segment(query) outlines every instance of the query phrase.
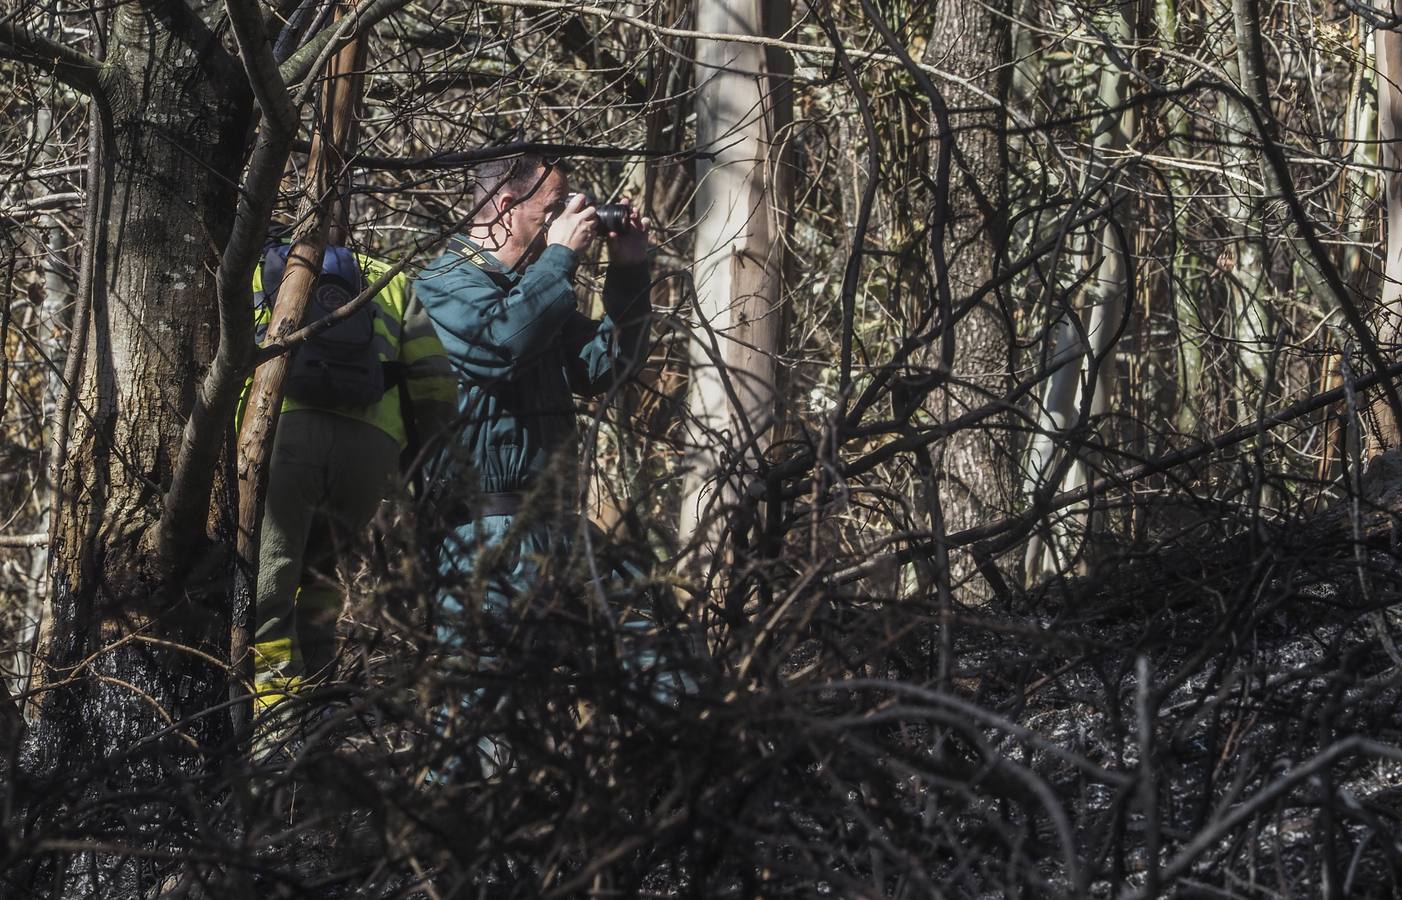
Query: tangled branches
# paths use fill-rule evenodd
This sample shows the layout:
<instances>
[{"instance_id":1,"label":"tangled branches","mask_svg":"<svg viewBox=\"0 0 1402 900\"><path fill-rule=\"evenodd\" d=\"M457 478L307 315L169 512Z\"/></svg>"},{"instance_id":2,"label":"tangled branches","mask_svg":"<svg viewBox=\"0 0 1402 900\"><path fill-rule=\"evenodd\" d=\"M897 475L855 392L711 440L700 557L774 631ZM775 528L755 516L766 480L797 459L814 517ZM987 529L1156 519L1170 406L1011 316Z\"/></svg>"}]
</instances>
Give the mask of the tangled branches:
<instances>
[{"instance_id":1,"label":"tangled branches","mask_svg":"<svg viewBox=\"0 0 1402 900\"><path fill-rule=\"evenodd\" d=\"M233 567L215 514L193 574L174 588L101 568L142 540L124 521L97 521L83 561L100 616L87 621L46 555L52 508L101 500L105 482L53 483L102 440L69 446L68 423L124 422L125 407L74 391L74 375L130 350L107 332L133 294L98 303L131 243L96 250L103 162L81 98L48 81L15 77L1 142L3 241L3 626L7 695L51 704L20 753L22 726L4 698L0 880L13 896L1161 896L1397 895L1400 766L1396 461L1363 457L1389 447L1396 309L1380 248L1391 165L1390 81L1368 29L1390 25L1345 3L923 4L892 0L794 7L792 23L742 36L758 100L723 123L707 91L717 42L684 2L573 7L544 0L442 2L399 8L376 25L348 204L348 245L387 259L421 260L473 216L473 162L526 147L571 155L574 181L603 199L631 195L658 221L652 355L641 376L576 411L585 440L534 511L570 548L504 603L487 602L506 559L483 553L471 578L443 574L442 498L402 494L340 562L342 644L333 672L262 721L284 744L251 760L227 716L250 698L221 634L175 639L227 614ZM65 3L15 14L0 52L30 67L44 41L101 52L101 10ZM139 487L136 508L158 521L168 457L132 438L110 454ZM744 139L755 179L742 207L700 203ZM99 699L115 747L94 748L52 722L85 715L77 689ZM39 611L74 649L37 682L28 676ZM276 15L283 72L307 78L297 47L317 26L287 8ZM778 278L734 299L722 323L708 294L725 272ZM277 218L292 228L306 177L293 153ZM149 279L159 310L196 272ZM711 254L696 235L731 213L735 231ZM708 482L691 529L677 526L695 478ZM126 605L164 590L185 604L132 612ZM133 660L162 675L153 686L124 675ZM595 257L580 266L581 296L602 271ZM763 216L765 247L738 241Z\"/></svg>"}]
</instances>

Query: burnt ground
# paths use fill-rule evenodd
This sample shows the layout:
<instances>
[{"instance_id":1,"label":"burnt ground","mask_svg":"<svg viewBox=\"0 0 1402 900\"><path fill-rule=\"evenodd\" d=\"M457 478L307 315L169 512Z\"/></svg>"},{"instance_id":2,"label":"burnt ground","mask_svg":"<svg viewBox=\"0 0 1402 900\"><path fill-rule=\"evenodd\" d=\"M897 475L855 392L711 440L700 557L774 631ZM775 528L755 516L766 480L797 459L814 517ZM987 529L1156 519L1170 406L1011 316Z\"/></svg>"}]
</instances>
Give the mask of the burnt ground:
<instances>
[{"instance_id":1,"label":"burnt ground","mask_svg":"<svg viewBox=\"0 0 1402 900\"><path fill-rule=\"evenodd\" d=\"M379 572L379 592L357 607L341 679L308 705L308 724L282 755L252 769L231 751L203 783L178 786L180 794L214 798L199 830L155 820L146 833L168 858L149 867L151 895L291 897L779 896L1006 897L1390 897L1402 894L1398 819L1402 816L1402 674L1391 639L1402 579L1392 501L1356 516L1348 505L1271 525L1231 525L1104 554L1094 574L973 605L877 601L793 570L773 577L772 592L738 608L654 624L626 642L574 595L542 589L536 609L512 622L496 659L446 659L421 598L445 589L402 564ZM692 684L679 695L633 662L639 647L659 647ZM84 835L81 810L45 825L69 841ZM53 871L10 861L8 873L25 872L23 897ZM695 653L697 630L709 635L709 653Z\"/></svg>"}]
</instances>

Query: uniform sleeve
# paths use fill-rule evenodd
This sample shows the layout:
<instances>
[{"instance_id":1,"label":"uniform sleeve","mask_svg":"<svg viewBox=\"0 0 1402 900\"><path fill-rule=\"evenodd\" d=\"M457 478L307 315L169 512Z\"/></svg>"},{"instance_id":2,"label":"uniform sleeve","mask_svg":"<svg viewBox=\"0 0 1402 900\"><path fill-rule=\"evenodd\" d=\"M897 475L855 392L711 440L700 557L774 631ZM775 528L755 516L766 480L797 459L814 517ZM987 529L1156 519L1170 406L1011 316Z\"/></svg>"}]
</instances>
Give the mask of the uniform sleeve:
<instances>
[{"instance_id":1,"label":"uniform sleeve","mask_svg":"<svg viewBox=\"0 0 1402 900\"><path fill-rule=\"evenodd\" d=\"M448 427L456 413L458 384L448 357L431 320L411 287L405 309L400 354L406 386L412 406L412 414L419 441L426 444Z\"/></svg>"},{"instance_id":2,"label":"uniform sleeve","mask_svg":"<svg viewBox=\"0 0 1402 900\"><path fill-rule=\"evenodd\" d=\"M646 359L652 308L650 301L651 281L647 265L615 265L608 266L603 296L606 315L597 322L576 313L566 329L566 338L569 343L567 370L572 389L577 393L588 396L601 394L628 377Z\"/></svg>"},{"instance_id":3,"label":"uniform sleeve","mask_svg":"<svg viewBox=\"0 0 1402 900\"><path fill-rule=\"evenodd\" d=\"M509 290L480 269L448 254L424 272L416 284L417 293L449 356L462 374L480 380L509 379L553 347L567 321L573 316L576 302L572 280L577 260L573 251L562 245L550 245Z\"/></svg>"}]
</instances>

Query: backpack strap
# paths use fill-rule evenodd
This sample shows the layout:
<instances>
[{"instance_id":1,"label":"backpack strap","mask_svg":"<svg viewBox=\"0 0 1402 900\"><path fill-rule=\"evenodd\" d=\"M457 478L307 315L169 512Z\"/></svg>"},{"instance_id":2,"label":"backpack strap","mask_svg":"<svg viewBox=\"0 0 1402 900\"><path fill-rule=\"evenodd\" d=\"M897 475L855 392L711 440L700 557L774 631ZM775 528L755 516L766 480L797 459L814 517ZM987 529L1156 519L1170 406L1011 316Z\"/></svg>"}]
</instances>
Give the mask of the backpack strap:
<instances>
[{"instance_id":1,"label":"backpack strap","mask_svg":"<svg viewBox=\"0 0 1402 900\"><path fill-rule=\"evenodd\" d=\"M265 249L261 273L263 302L270 306L275 298L285 273L287 257L290 250L290 245L279 243L272 243Z\"/></svg>"},{"instance_id":2,"label":"backpack strap","mask_svg":"<svg viewBox=\"0 0 1402 900\"><path fill-rule=\"evenodd\" d=\"M482 250L461 235L456 235L450 240L449 248L486 274L496 284L509 292L515 285L506 274L497 267L491 264L484 258Z\"/></svg>"}]
</instances>

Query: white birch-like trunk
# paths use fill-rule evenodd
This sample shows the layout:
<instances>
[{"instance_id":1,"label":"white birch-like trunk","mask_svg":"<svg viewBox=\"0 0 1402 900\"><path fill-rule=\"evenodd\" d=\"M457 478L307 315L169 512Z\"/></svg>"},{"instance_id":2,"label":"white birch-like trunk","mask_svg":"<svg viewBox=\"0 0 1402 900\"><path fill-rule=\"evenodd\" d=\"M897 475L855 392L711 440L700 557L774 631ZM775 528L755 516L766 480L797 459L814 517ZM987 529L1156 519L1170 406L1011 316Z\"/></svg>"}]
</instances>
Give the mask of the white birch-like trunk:
<instances>
[{"instance_id":1,"label":"white birch-like trunk","mask_svg":"<svg viewBox=\"0 0 1402 900\"><path fill-rule=\"evenodd\" d=\"M1077 356L1079 361L1065 363L1051 375L1041 396L1037 430L1031 442L1024 490L1030 495L1045 488L1060 458L1060 447L1069 431L1083 424L1083 413L1093 419L1106 410L1114 375L1112 345L1118 336L1127 304L1129 251L1120 238L1130 229L1124 207L1126 190L1116 182L1108 189L1115 202L1097 243L1086 252L1086 265L1094 272L1080 295L1080 309L1065 309L1050 331L1051 351L1046 360L1052 366ZM1127 89L1127 76L1111 63L1107 63L1100 74L1098 100L1107 113L1093 142L1092 163L1086 170L1086 185L1105 177L1114 155L1127 148L1134 129L1133 109L1121 109ZM1084 530L1089 514L1080 506L1063 514L1053 524L1051 542L1037 535L1028 541L1024 568L1030 580L1042 572L1062 568L1073 555L1076 532ZM1134 34L1132 7L1126 5L1113 15L1105 32L1123 45ZM1077 458L1061 478L1057 489L1071 491L1085 482L1085 463Z\"/></svg>"},{"instance_id":2,"label":"white birch-like trunk","mask_svg":"<svg viewBox=\"0 0 1402 900\"><path fill-rule=\"evenodd\" d=\"M71 239L57 213L47 213L39 219L36 240L43 280L43 294L35 319L35 336L45 349L52 364L47 371L41 410L44 438L40 445L47 447L51 437L63 388L61 374L65 356L62 324L67 317L73 294L72 269L68 259ZM45 543L30 550L29 573L30 587L14 652L12 693L20 694L26 689L32 665L31 648L40 625L48 590L48 548ZM57 145L62 140L53 107L45 105L36 109L31 132L31 146L36 147L38 168L51 167L59 157ZM45 534L49 532L52 492L46 478L37 487L36 505L42 511L34 531ZM46 195L63 190L47 184L42 190Z\"/></svg>"},{"instance_id":3,"label":"white birch-like trunk","mask_svg":"<svg viewBox=\"0 0 1402 900\"><path fill-rule=\"evenodd\" d=\"M1402 38L1402 34L1392 30L1377 29L1375 49L1378 77L1378 130L1380 151L1382 198L1386 236L1386 252L1378 311L1378 340L1385 356L1395 358L1402 333L1402 149L1397 145L1402 130ZM1380 433L1375 438L1381 449L1396 449L1402 431L1385 402L1379 402L1373 405ZM1402 5L1395 0L1391 5L1394 16Z\"/></svg>"},{"instance_id":4,"label":"white birch-like trunk","mask_svg":"<svg viewBox=\"0 0 1402 900\"><path fill-rule=\"evenodd\" d=\"M1374 188L1373 183L1376 177L1374 169L1379 160L1376 129L1378 116L1377 96L1365 89L1367 75L1375 69L1373 54L1365 40L1357 46L1359 56L1354 84L1350 92L1351 101L1345 138L1349 142L1351 166L1347 174L1342 213L1344 230L1350 241L1343 251L1342 275L1350 283L1357 278L1363 264L1361 247L1366 226L1367 200Z\"/></svg>"},{"instance_id":5,"label":"white birch-like trunk","mask_svg":"<svg viewBox=\"0 0 1402 900\"><path fill-rule=\"evenodd\" d=\"M1356 21L1353 47L1357 53L1349 94L1349 106L1345 122L1345 139L1351 165L1346 174L1340 204L1342 231L1347 240L1341 258L1340 274L1346 283L1358 288L1367 277L1363 248L1369 220L1370 199L1375 189L1379 159L1377 124L1378 103L1374 92L1367 90L1367 81L1376 70L1370 43L1362 39L1363 24ZM1322 452L1316 466L1316 478L1324 484L1337 478L1339 459L1358 460L1362 449L1358 444L1360 429L1336 416L1325 417ZM1331 348L1325 358L1319 387L1321 391L1343 386L1340 356L1348 350L1348 336L1336 320L1328 325Z\"/></svg>"},{"instance_id":6,"label":"white birch-like trunk","mask_svg":"<svg viewBox=\"0 0 1402 900\"><path fill-rule=\"evenodd\" d=\"M776 357L782 336L780 307L783 240L784 177L779 142L790 113L764 47L703 39L697 43L698 80L696 103L698 147L716 154L715 159L698 161L694 274L699 325L693 336L688 400L690 448L679 527L683 542L705 532L708 518L735 501L755 475L775 421ZM697 0L696 28L705 33L766 34L766 5L762 0Z\"/></svg>"},{"instance_id":7,"label":"white birch-like trunk","mask_svg":"<svg viewBox=\"0 0 1402 900\"><path fill-rule=\"evenodd\" d=\"M1265 289L1263 248L1259 230L1252 223L1260 217L1254 146L1257 136L1251 119L1241 104L1233 99L1225 99L1220 131L1222 160L1227 191L1226 210L1228 218L1238 230L1234 248L1236 257L1225 266L1233 304L1228 320L1236 343L1237 358L1246 382L1239 385L1238 396L1245 405L1244 417L1254 413L1260 392L1267 389L1271 324L1270 307L1263 295ZM1222 31L1223 40L1234 42L1222 48L1224 69L1249 97L1253 94L1253 72L1237 18L1240 12L1232 2L1221 11L1233 16L1234 31Z\"/></svg>"}]
</instances>

